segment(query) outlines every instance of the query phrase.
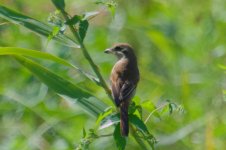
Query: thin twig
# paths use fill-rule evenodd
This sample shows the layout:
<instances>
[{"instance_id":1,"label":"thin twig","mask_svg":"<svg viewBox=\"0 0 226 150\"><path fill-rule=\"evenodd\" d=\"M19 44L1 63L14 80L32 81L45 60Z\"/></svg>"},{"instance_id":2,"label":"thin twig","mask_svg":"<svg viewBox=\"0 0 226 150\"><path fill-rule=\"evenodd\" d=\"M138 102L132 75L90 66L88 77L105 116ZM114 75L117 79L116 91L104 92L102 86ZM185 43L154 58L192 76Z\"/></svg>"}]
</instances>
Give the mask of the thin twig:
<instances>
[{"instance_id":1,"label":"thin twig","mask_svg":"<svg viewBox=\"0 0 226 150\"><path fill-rule=\"evenodd\" d=\"M160 106L151 112L144 122L146 124L148 120L149 120L152 115L153 114L157 111L166 106L169 105L169 102L166 103Z\"/></svg>"},{"instance_id":2,"label":"thin twig","mask_svg":"<svg viewBox=\"0 0 226 150\"><path fill-rule=\"evenodd\" d=\"M107 137L114 135L111 133L111 134L99 135L98 138Z\"/></svg>"}]
</instances>

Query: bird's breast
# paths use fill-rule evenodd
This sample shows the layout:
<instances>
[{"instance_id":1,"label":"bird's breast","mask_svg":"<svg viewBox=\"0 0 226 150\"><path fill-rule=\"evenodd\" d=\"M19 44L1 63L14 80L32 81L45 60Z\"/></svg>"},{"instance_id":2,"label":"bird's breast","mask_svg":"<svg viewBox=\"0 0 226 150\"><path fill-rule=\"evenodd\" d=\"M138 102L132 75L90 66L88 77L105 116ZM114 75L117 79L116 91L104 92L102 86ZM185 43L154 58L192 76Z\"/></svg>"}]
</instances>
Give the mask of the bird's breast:
<instances>
[{"instance_id":1,"label":"bird's breast","mask_svg":"<svg viewBox=\"0 0 226 150\"><path fill-rule=\"evenodd\" d=\"M123 60L120 60L116 63L112 69L111 76L111 78L113 81L118 79L119 78L123 77L124 74L129 71L127 65L128 67L128 60L127 60L121 59Z\"/></svg>"}]
</instances>

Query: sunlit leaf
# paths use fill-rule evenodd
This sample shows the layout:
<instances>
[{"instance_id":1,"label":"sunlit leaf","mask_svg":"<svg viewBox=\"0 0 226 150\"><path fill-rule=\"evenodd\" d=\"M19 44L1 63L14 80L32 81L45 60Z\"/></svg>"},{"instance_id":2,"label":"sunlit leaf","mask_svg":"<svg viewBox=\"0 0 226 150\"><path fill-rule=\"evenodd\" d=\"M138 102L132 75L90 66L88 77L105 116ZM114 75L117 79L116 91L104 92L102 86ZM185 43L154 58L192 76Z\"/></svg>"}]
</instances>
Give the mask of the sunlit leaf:
<instances>
[{"instance_id":1,"label":"sunlit leaf","mask_svg":"<svg viewBox=\"0 0 226 150\"><path fill-rule=\"evenodd\" d=\"M56 27L53 27L53 31L52 32L48 37L47 44L60 32L60 28L58 26L54 26Z\"/></svg>"},{"instance_id":2,"label":"sunlit leaf","mask_svg":"<svg viewBox=\"0 0 226 150\"><path fill-rule=\"evenodd\" d=\"M126 146L126 138L121 136L120 129L120 124L117 124L114 131L114 134L113 134L116 145L118 149L119 150L124 150Z\"/></svg>"},{"instance_id":3,"label":"sunlit leaf","mask_svg":"<svg viewBox=\"0 0 226 150\"><path fill-rule=\"evenodd\" d=\"M99 115L96 121L95 129L97 129L99 125L104 118L112 113L112 107L110 107L106 109L103 113Z\"/></svg>"},{"instance_id":4,"label":"sunlit leaf","mask_svg":"<svg viewBox=\"0 0 226 150\"><path fill-rule=\"evenodd\" d=\"M59 94L69 98L75 101L79 105L86 111L90 114L94 116L97 116L104 111L107 107L107 105L93 96L93 95L83 89L80 88L68 81L38 64L24 57L20 56L14 56L17 61L29 70L50 88Z\"/></svg>"},{"instance_id":5,"label":"sunlit leaf","mask_svg":"<svg viewBox=\"0 0 226 150\"><path fill-rule=\"evenodd\" d=\"M53 28L50 26L37 20L19 13L14 11L10 9L0 5L0 17L5 19L13 23L18 24L25 27L26 28L34 32L47 38L52 34ZM52 39L62 43L63 44L71 47L75 47L79 48L80 46L71 39L65 35L63 34L58 34Z\"/></svg>"}]
</instances>

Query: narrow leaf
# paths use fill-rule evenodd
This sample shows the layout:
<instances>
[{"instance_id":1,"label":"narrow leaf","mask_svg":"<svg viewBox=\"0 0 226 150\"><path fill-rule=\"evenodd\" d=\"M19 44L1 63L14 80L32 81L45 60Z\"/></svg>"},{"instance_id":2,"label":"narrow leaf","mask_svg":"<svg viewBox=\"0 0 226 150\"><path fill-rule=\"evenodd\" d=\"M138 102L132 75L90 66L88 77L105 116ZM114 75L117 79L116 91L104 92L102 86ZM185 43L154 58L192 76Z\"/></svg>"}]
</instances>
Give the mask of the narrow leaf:
<instances>
[{"instance_id":1,"label":"narrow leaf","mask_svg":"<svg viewBox=\"0 0 226 150\"><path fill-rule=\"evenodd\" d=\"M47 38L52 34L53 28L50 26L37 20L19 13L14 11L10 9L0 5L0 18L3 18L15 24L17 24L23 26L28 29L34 32ZM65 35L61 33L59 34L58 34L52 39L62 43L63 44L68 46L73 47L79 48L80 46L71 39Z\"/></svg>"},{"instance_id":2,"label":"narrow leaf","mask_svg":"<svg viewBox=\"0 0 226 150\"><path fill-rule=\"evenodd\" d=\"M83 129L83 138L87 137L86 136L86 131L84 127Z\"/></svg>"},{"instance_id":3,"label":"narrow leaf","mask_svg":"<svg viewBox=\"0 0 226 150\"><path fill-rule=\"evenodd\" d=\"M83 75L89 79L93 81L99 85L100 85L99 80L93 76L87 73L86 73L79 68L68 62L63 59L60 58L55 56L48 53L43 52L35 50L26 49L22 48L10 47L0 47L0 55L20 55L32 57L36 58L40 58L50 60L60 64L64 65L68 67L70 67L78 71Z\"/></svg>"},{"instance_id":4,"label":"narrow leaf","mask_svg":"<svg viewBox=\"0 0 226 150\"><path fill-rule=\"evenodd\" d=\"M60 10L64 10L65 6L65 4L64 0L52 0L52 2L55 6L56 8Z\"/></svg>"},{"instance_id":5,"label":"narrow leaf","mask_svg":"<svg viewBox=\"0 0 226 150\"><path fill-rule=\"evenodd\" d=\"M157 142L157 141L153 135L149 133L148 129L146 125L144 123L138 116L134 115L129 115L129 119L131 123L135 126L136 126L136 127L138 130L139 131L142 133L143 137L149 144L152 149L153 150L154 150L154 144L158 143Z\"/></svg>"},{"instance_id":6,"label":"narrow leaf","mask_svg":"<svg viewBox=\"0 0 226 150\"><path fill-rule=\"evenodd\" d=\"M96 121L95 128L94 127L95 131L99 126L101 122L104 118L112 113L112 107L110 107L106 109L103 113L99 115Z\"/></svg>"},{"instance_id":7,"label":"narrow leaf","mask_svg":"<svg viewBox=\"0 0 226 150\"><path fill-rule=\"evenodd\" d=\"M80 20L79 27L79 35L82 41L83 41L86 35L86 34L89 24L87 20L82 20L81 22Z\"/></svg>"},{"instance_id":8,"label":"narrow leaf","mask_svg":"<svg viewBox=\"0 0 226 150\"><path fill-rule=\"evenodd\" d=\"M104 112L104 111L107 107L107 105L93 96L93 95L83 89L80 88L68 81L54 73L38 64L32 61L31 60L21 56L14 56L15 59L21 64L29 70L51 89L53 90L57 93L64 96L76 101L78 105L79 105L86 111L90 114L97 117L100 113Z\"/></svg>"},{"instance_id":9,"label":"narrow leaf","mask_svg":"<svg viewBox=\"0 0 226 150\"><path fill-rule=\"evenodd\" d=\"M116 128L115 126L114 134L113 134L116 145L118 149L119 150L124 150L126 146L126 138L121 136L120 129L120 124L117 124Z\"/></svg>"},{"instance_id":10,"label":"narrow leaf","mask_svg":"<svg viewBox=\"0 0 226 150\"><path fill-rule=\"evenodd\" d=\"M100 124L100 129L99 127L100 130L111 126L116 124L120 122L120 117L119 113L115 114L112 114L103 119Z\"/></svg>"},{"instance_id":11,"label":"narrow leaf","mask_svg":"<svg viewBox=\"0 0 226 150\"><path fill-rule=\"evenodd\" d=\"M130 116L129 114L129 119L131 123L137 127L138 129L144 133L149 133L149 132L145 124L144 123L138 116L131 114Z\"/></svg>"}]
</instances>

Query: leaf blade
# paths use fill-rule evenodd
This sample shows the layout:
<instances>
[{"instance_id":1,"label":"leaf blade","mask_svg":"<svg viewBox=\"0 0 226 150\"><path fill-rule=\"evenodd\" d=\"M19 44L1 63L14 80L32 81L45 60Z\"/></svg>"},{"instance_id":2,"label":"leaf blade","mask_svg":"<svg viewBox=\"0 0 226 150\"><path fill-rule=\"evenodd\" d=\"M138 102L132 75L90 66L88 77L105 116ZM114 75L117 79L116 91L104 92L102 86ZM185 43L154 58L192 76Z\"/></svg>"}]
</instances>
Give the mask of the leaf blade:
<instances>
[{"instance_id":1,"label":"leaf blade","mask_svg":"<svg viewBox=\"0 0 226 150\"><path fill-rule=\"evenodd\" d=\"M98 85L100 85L99 80L95 77L83 71L78 67L77 67L61 58L55 56L48 53L43 52L35 50L27 49L23 48L11 47L0 47L0 55L20 55L32 57L36 58L40 58L53 61L57 63L61 64L65 66L70 67L78 71L83 75L89 79L93 81Z\"/></svg>"},{"instance_id":2,"label":"leaf blade","mask_svg":"<svg viewBox=\"0 0 226 150\"><path fill-rule=\"evenodd\" d=\"M32 18L17 12L1 5L0 6L0 17L5 19L12 23L20 25L32 31L37 34L41 35L47 38L52 34L53 28L50 26L44 23ZM55 36L54 36L53 40L55 40L62 43L67 46L79 48L80 46L74 41L65 35L60 33Z\"/></svg>"},{"instance_id":3,"label":"leaf blade","mask_svg":"<svg viewBox=\"0 0 226 150\"><path fill-rule=\"evenodd\" d=\"M126 138L121 136L120 129L120 124L117 124L116 126L113 134L116 145L118 149L119 150L124 150L126 146Z\"/></svg>"},{"instance_id":4,"label":"leaf blade","mask_svg":"<svg viewBox=\"0 0 226 150\"><path fill-rule=\"evenodd\" d=\"M64 0L52 0L52 2L56 7L56 8L60 10L64 10L65 6L65 4Z\"/></svg>"},{"instance_id":5,"label":"leaf blade","mask_svg":"<svg viewBox=\"0 0 226 150\"><path fill-rule=\"evenodd\" d=\"M75 85L52 72L40 65L32 61L31 60L21 56L14 56L15 59L32 73L36 76L44 83L50 88L60 95L66 96L71 99L76 101L79 105L92 115L96 117L101 113L107 108L107 105L93 96L93 95L83 89L80 88Z\"/></svg>"}]
</instances>

